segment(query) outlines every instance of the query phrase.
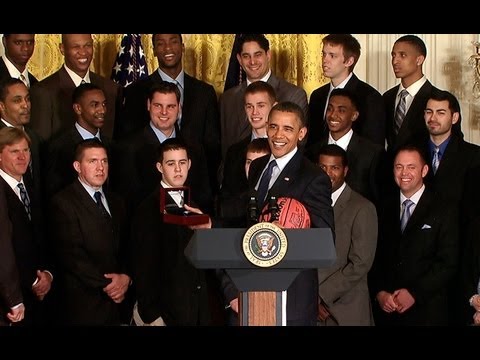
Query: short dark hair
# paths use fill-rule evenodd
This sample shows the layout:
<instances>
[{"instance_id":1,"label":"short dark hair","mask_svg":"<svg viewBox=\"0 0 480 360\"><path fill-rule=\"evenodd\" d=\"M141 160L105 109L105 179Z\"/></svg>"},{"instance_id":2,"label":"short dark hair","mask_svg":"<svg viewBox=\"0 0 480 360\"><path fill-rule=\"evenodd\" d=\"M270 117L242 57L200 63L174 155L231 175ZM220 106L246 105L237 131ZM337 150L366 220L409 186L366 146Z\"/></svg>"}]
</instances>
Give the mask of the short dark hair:
<instances>
[{"instance_id":1,"label":"short dark hair","mask_svg":"<svg viewBox=\"0 0 480 360\"><path fill-rule=\"evenodd\" d=\"M5 102L9 88L14 85L21 84L26 86L21 80L17 78L7 77L0 82L0 101Z\"/></svg>"},{"instance_id":2,"label":"short dark hair","mask_svg":"<svg viewBox=\"0 0 480 360\"><path fill-rule=\"evenodd\" d=\"M357 111L359 110L358 101L358 97L351 91L347 89L343 88L336 88L338 89L333 89L330 94L330 98L331 98L335 96L342 96L348 98Z\"/></svg>"},{"instance_id":3,"label":"short dark hair","mask_svg":"<svg viewBox=\"0 0 480 360\"><path fill-rule=\"evenodd\" d=\"M97 90L103 91L104 90L97 85L90 83L83 83L74 89L72 96L72 103L74 104L78 104L80 100L84 95L86 93L90 91Z\"/></svg>"},{"instance_id":4,"label":"short dark hair","mask_svg":"<svg viewBox=\"0 0 480 360\"><path fill-rule=\"evenodd\" d=\"M305 115L302 108L297 104L289 101L283 101L285 102L280 102L273 106L269 114L269 121L274 111L275 111L291 113L296 114L300 121L300 128L307 127L306 122Z\"/></svg>"},{"instance_id":5,"label":"short dark hair","mask_svg":"<svg viewBox=\"0 0 480 360\"><path fill-rule=\"evenodd\" d=\"M150 87L148 97L149 100L152 101L154 94L157 93L167 94L174 93L176 97L177 101L177 103L180 103L181 95L180 91L175 83L165 81L161 81L157 83L156 83Z\"/></svg>"},{"instance_id":6,"label":"short dark hair","mask_svg":"<svg viewBox=\"0 0 480 360\"><path fill-rule=\"evenodd\" d=\"M247 146L247 154L248 152L261 153L271 153L271 150L267 138L256 138L251 141Z\"/></svg>"},{"instance_id":7,"label":"short dark hair","mask_svg":"<svg viewBox=\"0 0 480 360\"><path fill-rule=\"evenodd\" d=\"M360 44L357 39L350 34L330 34L326 36L322 39L323 45L327 44L340 45L343 47L343 53L345 60L353 56L354 62L349 68L350 72L353 72L355 66L358 61L361 54L361 48Z\"/></svg>"},{"instance_id":8,"label":"short dark hair","mask_svg":"<svg viewBox=\"0 0 480 360\"><path fill-rule=\"evenodd\" d=\"M425 57L427 56L427 49L425 44L423 40L422 39L415 35L406 35L399 38L395 41L395 45L396 44L400 42L404 42L408 43L416 48L419 53Z\"/></svg>"},{"instance_id":9,"label":"short dark hair","mask_svg":"<svg viewBox=\"0 0 480 360\"><path fill-rule=\"evenodd\" d=\"M188 145L182 139L178 138L169 138L165 140L158 146L157 151L157 161L160 163L164 162L163 161L165 152L173 150L185 150L187 155L187 158L190 159L190 153Z\"/></svg>"},{"instance_id":10,"label":"short dark hair","mask_svg":"<svg viewBox=\"0 0 480 360\"><path fill-rule=\"evenodd\" d=\"M241 34L241 35L237 44L236 54L241 55L242 50L244 43L249 42L255 42L266 52L270 50L269 42L267 38L262 34Z\"/></svg>"},{"instance_id":11,"label":"short dark hair","mask_svg":"<svg viewBox=\"0 0 480 360\"><path fill-rule=\"evenodd\" d=\"M424 150L417 145L412 143L408 143L398 147L395 152L394 161L395 164L395 160L400 152L404 151L411 152L416 152L420 155L421 163L422 161L422 166L428 163L426 162L427 157Z\"/></svg>"},{"instance_id":12,"label":"short dark hair","mask_svg":"<svg viewBox=\"0 0 480 360\"><path fill-rule=\"evenodd\" d=\"M348 161L347 154L345 150L339 146L335 144L328 144L321 147L320 148L316 157L316 161L318 165L319 163L320 154L321 155L339 157L342 159L342 164L344 167L348 166Z\"/></svg>"},{"instance_id":13,"label":"short dark hair","mask_svg":"<svg viewBox=\"0 0 480 360\"><path fill-rule=\"evenodd\" d=\"M76 145L75 150L74 160L77 161L81 161L83 157L85 150L93 148L103 148L107 154L108 157L108 151L106 147L98 138L94 137L95 138L86 139L81 141Z\"/></svg>"},{"instance_id":14,"label":"short dark hair","mask_svg":"<svg viewBox=\"0 0 480 360\"><path fill-rule=\"evenodd\" d=\"M269 83L262 81L255 81L248 85L245 91L245 98L247 94L255 94L260 92L264 92L267 93L272 103L276 102L276 95L275 90Z\"/></svg>"},{"instance_id":15,"label":"short dark hair","mask_svg":"<svg viewBox=\"0 0 480 360\"><path fill-rule=\"evenodd\" d=\"M438 89L434 89L431 93L428 99L430 100L431 99L437 101L447 101L449 105L449 108L453 114L455 112L461 113L460 105L456 97L451 93L447 91Z\"/></svg>"},{"instance_id":16,"label":"short dark hair","mask_svg":"<svg viewBox=\"0 0 480 360\"><path fill-rule=\"evenodd\" d=\"M158 34L152 34L152 45L155 46L155 39L156 35L160 35ZM176 34L179 36L181 43L183 43L183 41L182 34Z\"/></svg>"}]
</instances>

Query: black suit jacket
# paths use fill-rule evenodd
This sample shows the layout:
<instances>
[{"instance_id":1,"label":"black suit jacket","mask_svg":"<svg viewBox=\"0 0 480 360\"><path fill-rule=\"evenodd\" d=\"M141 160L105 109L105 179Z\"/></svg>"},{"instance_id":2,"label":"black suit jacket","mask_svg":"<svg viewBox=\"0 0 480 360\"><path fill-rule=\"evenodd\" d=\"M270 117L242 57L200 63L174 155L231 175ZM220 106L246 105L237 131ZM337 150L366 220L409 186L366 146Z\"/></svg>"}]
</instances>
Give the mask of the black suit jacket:
<instances>
[{"instance_id":1,"label":"black suit jacket","mask_svg":"<svg viewBox=\"0 0 480 360\"><path fill-rule=\"evenodd\" d=\"M292 197L304 204L309 213L311 220L311 227L320 228L329 228L334 229L334 222L333 209L331 205L331 183L326 173L303 156L303 152L299 149L280 174L268 194L274 194L278 197ZM287 298L287 321L306 323L315 322L317 317L318 279L317 270L303 270L288 289ZM249 175L249 187L253 190L263 170L267 165L271 155L267 155L252 162ZM224 279L223 284L225 296L228 302L238 296L236 289Z\"/></svg>"},{"instance_id":2,"label":"black suit jacket","mask_svg":"<svg viewBox=\"0 0 480 360\"><path fill-rule=\"evenodd\" d=\"M26 189L30 199L31 213L31 220L29 219L22 202L4 179L0 176L0 298L0 325L9 323L6 315L12 306L23 302L26 308L25 318L21 323L31 325L34 320L36 304L37 300L32 291L32 285L37 277L36 270L52 270L47 264L45 256L43 233L38 215L40 214L37 202L29 185L25 183Z\"/></svg>"},{"instance_id":3,"label":"black suit jacket","mask_svg":"<svg viewBox=\"0 0 480 360\"><path fill-rule=\"evenodd\" d=\"M395 198L387 199L383 208L379 213L380 224L379 239L375 259L370 278L370 285L373 297L382 290L392 293L397 289L406 288L415 299L414 305L403 314L394 313L388 314L379 309L377 302L375 320L377 324L400 325L448 325L448 300L447 296L450 283L456 271L458 263L458 221L456 208L450 203L443 201L438 195L426 189L409 220L403 234L400 230L400 197L398 191Z\"/></svg>"},{"instance_id":4,"label":"black suit jacket","mask_svg":"<svg viewBox=\"0 0 480 360\"><path fill-rule=\"evenodd\" d=\"M145 197L155 189L160 184L161 176L156 167L157 157L157 150L160 145L160 142L149 124L143 128L117 144L112 151L114 157L112 167L114 171L111 178L110 184L115 191L123 196L126 200L129 213L135 209ZM211 213L213 206L213 200L208 181L208 171L204 152L202 146L190 144L191 167L189 173L185 186L190 186L191 190L191 199L200 206L203 211L207 213Z\"/></svg>"},{"instance_id":5,"label":"black suit jacket","mask_svg":"<svg viewBox=\"0 0 480 360\"><path fill-rule=\"evenodd\" d=\"M466 235L465 248L462 252L462 257L461 268L462 272L461 281L461 291L460 296L462 301L461 304L463 312L463 324L473 324L473 316L475 313L475 309L468 304L470 297L478 293L478 285L480 277L480 233L479 229L480 219L480 215L476 215L472 220L467 227Z\"/></svg>"},{"instance_id":6,"label":"black suit jacket","mask_svg":"<svg viewBox=\"0 0 480 360\"><path fill-rule=\"evenodd\" d=\"M77 173L73 167L75 148L83 139L82 137L74 125L71 128L55 138L50 140L47 145L47 149L45 161L45 186L46 198L50 199L54 194L73 182L78 177ZM111 143L110 138L101 132L100 136L104 145L109 149Z\"/></svg>"},{"instance_id":7,"label":"black suit jacket","mask_svg":"<svg viewBox=\"0 0 480 360\"><path fill-rule=\"evenodd\" d=\"M3 59L0 59L0 81L3 81L11 77L11 75L8 70ZM28 76L30 84L30 88L31 87L38 82L38 80L34 75L29 72L28 71Z\"/></svg>"},{"instance_id":8,"label":"black suit jacket","mask_svg":"<svg viewBox=\"0 0 480 360\"><path fill-rule=\"evenodd\" d=\"M345 180L351 188L371 201L377 205L382 191L383 182L386 177L385 160L385 152L384 148L359 135L354 132L349 144L347 148L348 172ZM317 163L318 161L318 155L321 147L328 144L328 135L319 142L310 146L306 154L311 161Z\"/></svg>"},{"instance_id":9,"label":"black suit jacket","mask_svg":"<svg viewBox=\"0 0 480 360\"><path fill-rule=\"evenodd\" d=\"M58 310L62 312L64 324L75 325L120 325L120 319L121 305L114 302L103 290L111 281L103 276L108 273L118 273L129 274L127 257L130 250L126 241L125 210L122 199L112 193L104 192L112 218L104 216L94 200L77 179L70 185L56 194L51 200L51 230L58 269L59 293L61 302Z\"/></svg>"},{"instance_id":10,"label":"black suit jacket","mask_svg":"<svg viewBox=\"0 0 480 360\"><path fill-rule=\"evenodd\" d=\"M374 143L384 146L386 133L385 128L385 108L382 96L377 90L370 85L358 79L359 78L353 73L351 78L347 83L344 88L355 94L358 102L359 117L353 124L352 129L358 134L370 140ZM313 91L310 97L309 108L309 117L310 121L308 137L308 144L314 144L330 132L324 117L325 109L328 104L326 103L330 88L330 83L329 83Z\"/></svg>"},{"instance_id":11,"label":"black suit jacket","mask_svg":"<svg viewBox=\"0 0 480 360\"><path fill-rule=\"evenodd\" d=\"M184 96L180 132L184 140L189 144L202 144L207 160L210 181L212 192L217 188L217 170L220 163L220 127L217 95L212 85L184 73ZM124 107L121 124L121 135L125 136L142 128L150 122L150 116L147 110L147 102L149 90L153 85L162 81L159 71L155 71L148 78L139 80L125 89L125 96Z\"/></svg>"},{"instance_id":12,"label":"black suit jacket","mask_svg":"<svg viewBox=\"0 0 480 360\"><path fill-rule=\"evenodd\" d=\"M424 118L424 111L429 97L433 91L438 90L427 80L415 96L406 114L398 134L395 134L395 102L400 84L386 91L383 96L386 112L386 130L387 136L388 152L392 154L393 161L393 153L398 147L408 143L422 143L428 139L428 132Z\"/></svg>"},{"instance_id":13,"label":"black suit jacket","mask_svg":"<svg viewBox=\"0 0 480 360\"><path fill-rule=\"evenodd\" d=\"M73 110L72 97L75 85L63 65L59 70L31 87L30 92L32 105L31 114L31 126L45 141L66 131L75 123L77 117ZM123 88L113 81L90 71L90 79L91 83L96 85L103 89L107 103L107 112L105 117L105 121L102 131L108 136L112 138L114 131L114 127L120 110L123 97L122 92Z\"/></svg>"},{"instance_id":14,"label":"black suit jacket","mask_svg":"<svg viewBox=\"0 0 480 360\"><path fill-rule=\"evenodd\" d=\"M204 270L198 270L190 263L184 254L184 250L193 234L192 230L185 226L164 223L160 211L160 186L154 192L147 196L137 209L133 218L131 235L133 244L133 267L139 313L145 323L149 323L161 316L167 325L181 326L208 325L210 316L209 311L207 287ZM167 195L167 199L173 204L173 200Z\"/></svg>"},{"instance_id":15,"label":"black suit jacket","mask_svg":"<svg viewBox=\"0 0 480 360\"><path fill-rule=\"evenodd\" d=\"M245 203L245 197L248 193L248 183L245 171L245 166L247 147L251 140L251 134L246 137L237 143L232 145L228 150L225 159L223 170L223 179L220 194L220 216L224 218L230 218L245 217L246 215L245 209L238 205Z\"/></svg>"}]
</instances>

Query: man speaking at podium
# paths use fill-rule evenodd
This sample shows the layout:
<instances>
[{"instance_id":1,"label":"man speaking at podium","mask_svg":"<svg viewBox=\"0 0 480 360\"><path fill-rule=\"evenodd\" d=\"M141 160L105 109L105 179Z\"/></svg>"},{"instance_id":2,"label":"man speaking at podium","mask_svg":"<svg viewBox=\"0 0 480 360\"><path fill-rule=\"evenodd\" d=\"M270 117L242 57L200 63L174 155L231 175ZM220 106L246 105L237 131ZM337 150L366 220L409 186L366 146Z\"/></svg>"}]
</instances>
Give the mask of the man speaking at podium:
<instances>
[{"instance_id":1,"label":"man speaking at podium","mask_svg":"<svg viewBox=\"0 0 480 360\"><path fill-rule=\"evenodd\" d=\"M307 131L305 116L301 108L296 104L289 102L280 102L271 109L268 120L267 133L271 154L257 159L252 162L249 172L249 188L257 193L258 209L263 209L271 195L278 197L291 197L301 202L308 210L311 220L311 227L318 228L329 228L334 229L334 221L333 210L331 206L331 181L324 171L312 163L303 156L303 147L301 143L305 138ZM287 291L287 326L304 326L315 325L317 317L318 280L316 268L301 271ZM225 279L223 289L226 300L234 310L238 310L238 291L230 280Z\"/></svg>"}]
</instances>

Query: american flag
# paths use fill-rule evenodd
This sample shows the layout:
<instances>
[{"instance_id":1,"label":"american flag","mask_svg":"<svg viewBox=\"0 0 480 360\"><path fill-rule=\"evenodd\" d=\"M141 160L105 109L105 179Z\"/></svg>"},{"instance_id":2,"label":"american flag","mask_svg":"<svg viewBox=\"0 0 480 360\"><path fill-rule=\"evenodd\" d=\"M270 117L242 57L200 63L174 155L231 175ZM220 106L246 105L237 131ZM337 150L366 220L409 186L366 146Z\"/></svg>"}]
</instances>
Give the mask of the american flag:
<instances>
[{"instance_id":1,"label":"american flag","mask_svg":"<svg viewBox=\"0 0 480 360\"><path fill-rule=\"evenodd\" d=\"M148 76L148 69L145 56L141 42L141 34L123 34L123 36L113 69L112 68L111 79L124 87L126 87L137 80Z\"/></svg>"}]
</instances>

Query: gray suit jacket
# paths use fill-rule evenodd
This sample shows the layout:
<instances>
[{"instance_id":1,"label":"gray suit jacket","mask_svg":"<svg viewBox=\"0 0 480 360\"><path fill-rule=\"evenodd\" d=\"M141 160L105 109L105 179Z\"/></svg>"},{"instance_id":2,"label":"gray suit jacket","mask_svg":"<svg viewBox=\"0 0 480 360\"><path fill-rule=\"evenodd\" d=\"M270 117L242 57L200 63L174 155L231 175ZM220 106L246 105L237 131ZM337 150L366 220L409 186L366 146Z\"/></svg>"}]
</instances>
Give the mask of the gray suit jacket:
<instances>
[{"instance_id":1,"label":"gray suit jacket","mask_svg":"<svg viewBox=\"0 0 480 360\"><path fill-rule=\"evenodd\" d=\"M235 87L228 90L220 96L220 110L222 159L223 159L229 146L237 142L251 134L251 128L244 109L244 97L247 85L245 81ZM307 96L305 90L282 79L272 74L267 82L275 89L276 97L278 102L283 101L290 101L299 105L304 111L306 117L308 114L308 109Z\"/></svg>"},{"instance_id":2,"label":"gray suit jacket","mask_svg":"<svg viewBox=\"0 0 480 360\"><path fill-rule=\"evenodd\" d=\"M367 274L371 267L375 256L378 229L376 208L372 203L346 185L344 189L334 206L337 260L331 268L318 270L319 283L319 295L327 305L330 312L339 325L348 325L352 326L359 325L374 325L367 281Z\"/></svg>"}]
</instances>

